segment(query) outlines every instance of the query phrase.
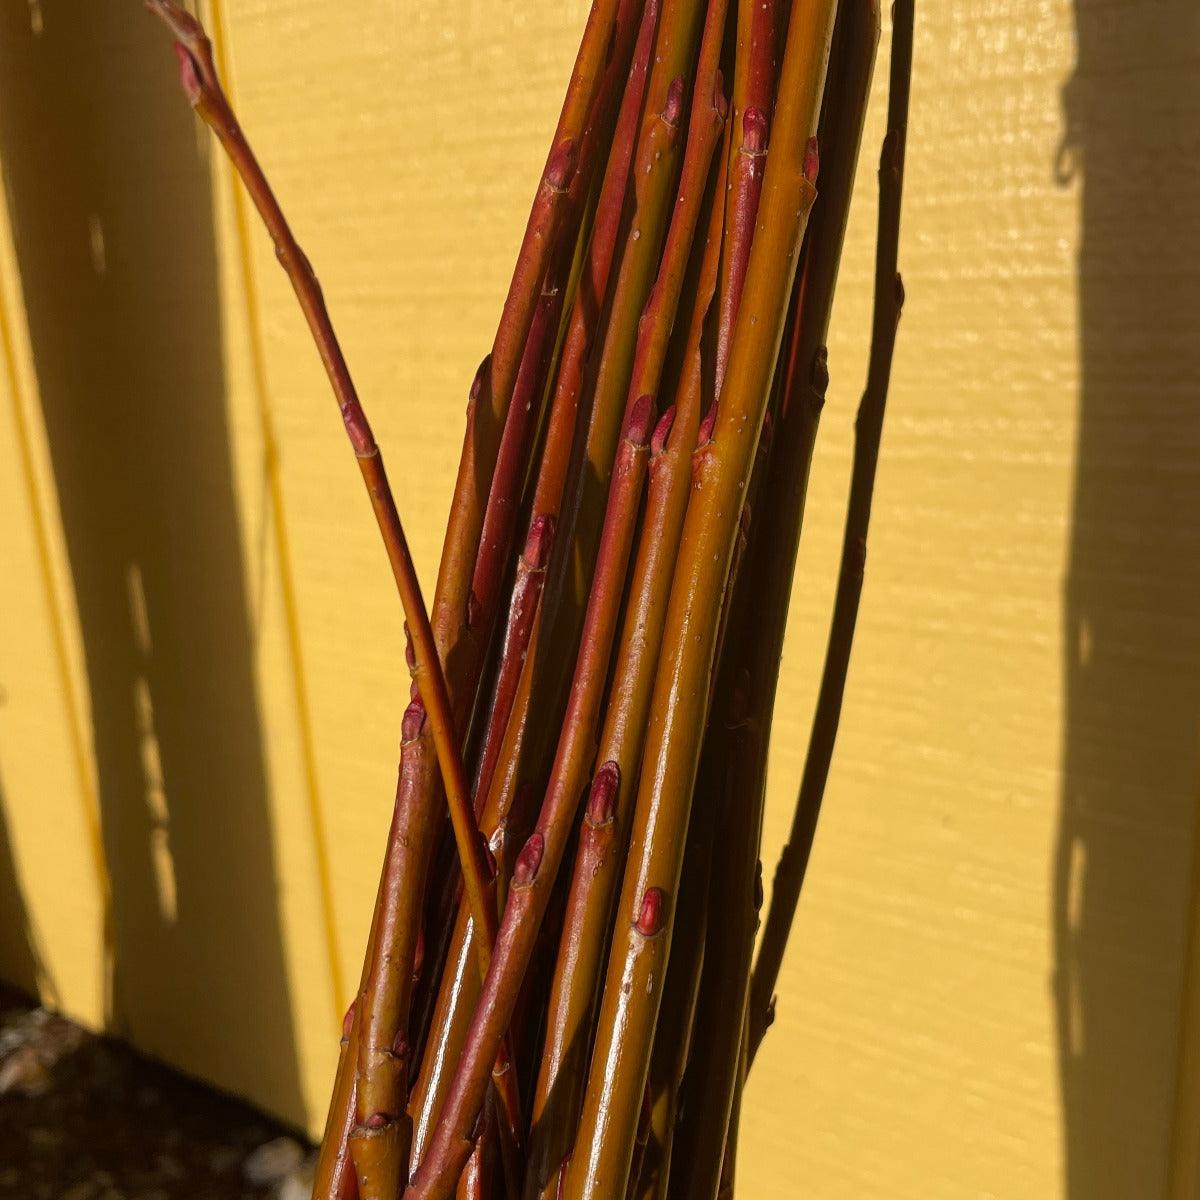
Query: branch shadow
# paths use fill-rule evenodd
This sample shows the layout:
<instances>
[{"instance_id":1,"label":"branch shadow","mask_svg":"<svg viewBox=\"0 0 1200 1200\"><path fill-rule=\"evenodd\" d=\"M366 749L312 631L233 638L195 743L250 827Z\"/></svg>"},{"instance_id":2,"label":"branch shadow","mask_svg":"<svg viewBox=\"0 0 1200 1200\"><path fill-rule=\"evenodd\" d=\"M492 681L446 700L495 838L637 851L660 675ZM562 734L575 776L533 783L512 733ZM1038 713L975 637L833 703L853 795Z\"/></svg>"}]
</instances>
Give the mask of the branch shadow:
<instances>
[{"instance_id":1,"label":"branch shadow","mask_svg":"<svg viewBox=\"0 0 1200 1200\"><path fill-rule=\"evenodd\" d=\"M39 391L84 646L105 851L113 884L111 1026L145 1050L256 1099L294 1120L303 1114L282 945L262 738L255 696L252 637L227 429L210 171L196 124L177 88L169 45L156 23L127 0L45 0L38 6L0 5L0 147Z\"/></svg>"},{"instance_id":2,"label":"branch shadow","mask_svg":"<svg viewBox=\"0 0 1200 1200\"><path fill-rule=\"evenodd\" d=\"M1078 305L1081 400L1064 601L1064 776L1054 875L1055 996L1065 1125L1066 1191L1071 1200L1126 1200L1164 1195L1175 1080L1197 778L1200 767L1200 124L1200 7L1192 0L1116 4L1075 0L1078 64L1064 91L1065 136L1053 169L1059 183L1081 187Z\"/></svg>"}]
</instances>

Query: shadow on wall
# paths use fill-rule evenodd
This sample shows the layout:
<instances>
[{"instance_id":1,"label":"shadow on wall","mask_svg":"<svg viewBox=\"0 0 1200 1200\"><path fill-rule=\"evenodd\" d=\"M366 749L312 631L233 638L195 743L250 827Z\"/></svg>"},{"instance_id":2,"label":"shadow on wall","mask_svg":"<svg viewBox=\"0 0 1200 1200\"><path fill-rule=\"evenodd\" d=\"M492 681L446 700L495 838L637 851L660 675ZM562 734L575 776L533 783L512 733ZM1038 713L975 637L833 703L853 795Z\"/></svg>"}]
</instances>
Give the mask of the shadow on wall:
<instances>
[{"instance_id":1,"label":"shadow on wall","mask_svg":"<svg viewBox=\"0 0 1200 1200\"><path fill-rule=\"evenodd\" d=\"M0 146L36 372L84 644L105 850L113 883L111 1027L167 1060L239 1090L295 1121L303 1115L283 958L261 732L256 708L246 576L241 553L226 423L209 169L193 117L179 94L169 44L158 25L128 0L0 4Z\"/></svg>"},{"instance_id":2,"label":"shadow on wall","mask_svg":"<svg viewBox=\"0 0 1200 1200\"><path fill-rule=\"evenodd\" d=\"M6 797L0 779L0 961L4 966L6 979L28 995L45 995L52 1004L58 1001L53 983L46 971L43 958L31 923L18 875L15 856L9 835L5 809Z\"/></svg>"},{"instance_id":3,"label":"shadow on wall","mask_svg":"<svg viewBox=\"0 0 1200 1200\"><path fill-rule=\"evenodd\" d=\"M1110 4L1076 0L1078 66L1064 93L1066 133L1054 170L1060 182L1081 187L1081 244L1078 264L1081 400L1065 603L1065 710L1064 780L1055 874L1056 997L1066 1140L1067 1191L1070 1200L1151 1200L1164 1194L1173 1105L1197 780L1200 776L1200 24L1197 0Z\"/></svg>"}]
</instances>

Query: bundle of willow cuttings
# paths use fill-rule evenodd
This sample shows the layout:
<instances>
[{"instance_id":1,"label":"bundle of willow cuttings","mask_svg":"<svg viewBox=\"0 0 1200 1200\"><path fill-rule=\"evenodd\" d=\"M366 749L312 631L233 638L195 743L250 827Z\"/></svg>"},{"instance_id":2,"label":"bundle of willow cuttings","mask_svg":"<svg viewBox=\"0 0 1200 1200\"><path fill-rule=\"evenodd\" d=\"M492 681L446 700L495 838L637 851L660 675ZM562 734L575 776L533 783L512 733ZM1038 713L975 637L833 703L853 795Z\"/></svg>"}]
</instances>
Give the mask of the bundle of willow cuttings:
<instances>
[{"instance_id":1,"label":"bundle of willow cuttings","mask_svg":"<svg viewBox=\"0 0 1200 1200\"><path fill-rule=\"evenodd\" d=\"M314 336L381 531L407 623L412 700L402 717L399 781L359 990L347 1015L314 1194L318 1200L698 1198L732 1195L741 1091L772 1016L777 976L808 858L834 744L862 583L873 484L902 292L896 266L913 26L912 0L895 3L887 135L882 146L874 314L830 640L792 833L779 864L756 961L766 760L780 656L810 466L828 375L825 344L879 32L878 0L594 0L490 351L470 387L466 434L431 608L423 600L385 470L315 277L224 94L202 26L171 0L149 0L173 30L186 97L220 139L266 226Z\"/></svg>"}]
</instances>

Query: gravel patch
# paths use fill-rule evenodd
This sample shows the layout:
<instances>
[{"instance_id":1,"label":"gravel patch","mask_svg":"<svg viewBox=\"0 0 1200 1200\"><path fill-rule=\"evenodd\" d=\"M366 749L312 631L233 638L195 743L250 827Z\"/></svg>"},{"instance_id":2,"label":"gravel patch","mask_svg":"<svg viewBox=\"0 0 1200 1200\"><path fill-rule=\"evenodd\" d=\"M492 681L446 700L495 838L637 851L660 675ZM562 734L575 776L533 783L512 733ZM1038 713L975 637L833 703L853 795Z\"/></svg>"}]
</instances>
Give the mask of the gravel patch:
<instances>
[{"instance_id":1,"label":"gravel patch","mask_svg":"<svg viewBox=\"0 0 1200 1200\"><path fill-rule=\"evenodd\" d=\"M0 1200L306 1200L311 1193L312 1148L294 1133L254 1109L156 1063L113 1039L98 1037L10 991L0 990Z\"/></svg>"}]
</instances>

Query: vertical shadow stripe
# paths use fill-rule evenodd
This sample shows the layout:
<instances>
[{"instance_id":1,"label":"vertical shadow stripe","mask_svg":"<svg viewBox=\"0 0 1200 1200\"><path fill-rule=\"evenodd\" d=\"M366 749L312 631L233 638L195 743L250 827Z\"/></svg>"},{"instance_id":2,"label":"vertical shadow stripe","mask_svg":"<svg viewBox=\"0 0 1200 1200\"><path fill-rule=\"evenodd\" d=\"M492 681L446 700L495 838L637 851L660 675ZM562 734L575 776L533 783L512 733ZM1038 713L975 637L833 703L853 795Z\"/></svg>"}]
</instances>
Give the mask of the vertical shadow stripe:
<instances>
[{"instance_id":1,"label":"vertical shadow stripe","mask_svg":"<svg viewBox=\"0 0 1200 1200\"><path fill-rule=\"evenodd\" d=\"M8 289L0 285L0 353L3 357L18 452L31 523L48 624L54 648L55 665L78 784L78 792L101 911L103 951L102 955L104 1018L106 1024L111 1016L111 990L108 984L109 968L113 955L112 893L100 824L98 797L89 760L88 743L81 724L79 699L72 675L64 618L55 583L46 515L38 487L25 401L18 368L9 309Z\"/></svg>"},{"instance_id":2,"label":"vertical shadow stripe","mask_svg":"<svg viewBox=\"0 0 1200 1200\"><path fill-rule=\"evenodd\" d=\"M245 304L252 377L261 434L275 552L278 561L290 671L316 866L316 883L319 892L330 977L330 992L334 1021L339 1025L348 1004L343 975L328 843L328 827L318 779L314 738L295 583L279 465L278 445L267 377L265 349L252 259L250 221L246 196L235 172L223 158L220 169L230 185L235 220L239 267ZM210 29L218 70L232 104L237 107L229 61L227 24L221 0L210 0Z\"/></svg>"}]
</instances>

